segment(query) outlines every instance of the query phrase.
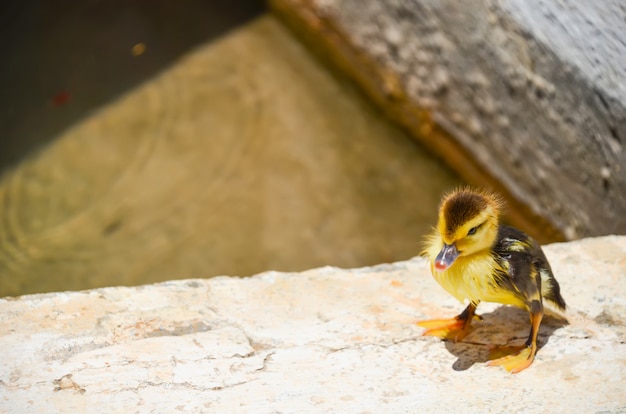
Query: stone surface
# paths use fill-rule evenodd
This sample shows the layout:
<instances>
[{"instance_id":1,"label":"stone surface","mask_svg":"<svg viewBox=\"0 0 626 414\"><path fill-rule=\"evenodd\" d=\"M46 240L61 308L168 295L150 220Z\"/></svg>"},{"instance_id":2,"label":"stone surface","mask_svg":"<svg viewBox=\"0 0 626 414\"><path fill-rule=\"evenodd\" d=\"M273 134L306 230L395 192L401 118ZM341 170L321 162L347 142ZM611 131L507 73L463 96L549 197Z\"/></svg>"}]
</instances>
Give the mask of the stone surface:
<instances>
[{"instance_id":1,"label":"stone surface","mask_svg":"<svg viewBox=\"0 0 626 414\"><path fill-rule=\"evenodd\" d=\"M622 38L626 30L626 10L621 1L554 1L528 2L521 0L492 1L389 0L377 1L343 0L272 0L271 4L296 27L327 48L370 93L399 120L433 148L470 182L479 183L490 181L515 204L537 217L534 233L539 235L546 226L538 220L543 217L565 238L626 232L626 46Z\"/></svg>"},{"instance_id":2,"label":"stone surface","mask_svg":"<svg viewBox=\"0 0 626 414\"><path fill-rule=\"evenodd\" d=\"M514 376L499 368L485 366L488 344L523 343L528 332L528 316L517 309L487 303L479 307L484 319L464 341L456 344L422 336L415 320L455 315L462 307L435 283L421 258L367 268L346 270L326 267L298 273L267 272L247 279L225 277L174 281L132 288L114 287L87 291L44 294L0 300L0 347L4 353L0 369L0 411L9 413L38 412L239 412L248 413L309 412L624 412L626 405L626 237L613 236L547 246L545 250L570 308L563 315L548 313L538 337L542 346L532 367Z\"/></svg>"}]
</instances>

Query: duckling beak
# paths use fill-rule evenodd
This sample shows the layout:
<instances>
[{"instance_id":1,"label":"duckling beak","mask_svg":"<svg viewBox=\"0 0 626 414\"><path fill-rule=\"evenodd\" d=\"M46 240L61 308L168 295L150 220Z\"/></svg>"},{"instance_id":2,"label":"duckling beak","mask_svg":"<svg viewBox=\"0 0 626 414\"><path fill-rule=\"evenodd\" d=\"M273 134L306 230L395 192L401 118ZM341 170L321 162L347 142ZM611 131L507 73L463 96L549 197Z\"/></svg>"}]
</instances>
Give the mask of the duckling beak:
<instances>
[{"instance_id":1,"label":"duckling beak","mask_svg":"<svg viewBox=\"0 0 626 414\"><path fill-rule=\"evenodd\" d=\"M459 255L459 253L454 243L449 245L444 243L443 247L437 256L434 265L436 270L440 271L444 271L452 265Z\"/></svg>"}]
</instances>

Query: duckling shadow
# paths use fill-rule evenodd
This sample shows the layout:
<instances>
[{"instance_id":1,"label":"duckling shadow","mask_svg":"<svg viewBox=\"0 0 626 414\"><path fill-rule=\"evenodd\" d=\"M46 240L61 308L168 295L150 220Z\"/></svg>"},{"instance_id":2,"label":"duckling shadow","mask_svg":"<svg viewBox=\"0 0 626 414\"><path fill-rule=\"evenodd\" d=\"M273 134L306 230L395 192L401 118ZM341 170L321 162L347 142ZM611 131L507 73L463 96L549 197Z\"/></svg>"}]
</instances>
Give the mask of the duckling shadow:
<instances>
[{"instance_id":1,"label":"duckling shadow","mask_svg":"<svg viewBox=\"0 0 626 414\"><path fill-rule=\"evenodd\" d=\"M460 342L445 340L445 347L450 353L458 358L451 367L457 371L466 370L476 363L484 363L493 358L490 354L490 346L524 345L530 331L529 313L516 307L502 306L493 311L482 315L483 320L474 322L474 329ZM562 316L546 309L540 328L537 341L538 351L546 344L554 331L568 324L567 320Z\"/></svg>"}]
</instances>

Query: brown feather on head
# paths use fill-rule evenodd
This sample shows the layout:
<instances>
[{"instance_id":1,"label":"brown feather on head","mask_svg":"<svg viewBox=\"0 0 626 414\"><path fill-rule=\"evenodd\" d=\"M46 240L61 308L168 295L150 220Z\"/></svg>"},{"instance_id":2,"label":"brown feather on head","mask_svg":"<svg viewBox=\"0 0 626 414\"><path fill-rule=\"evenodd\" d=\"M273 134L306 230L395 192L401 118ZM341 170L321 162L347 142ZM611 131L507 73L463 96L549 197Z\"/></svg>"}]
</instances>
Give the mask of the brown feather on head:
<instances>
[{"instance_id":1,"label":"brown feather on head","mask_svg":"<svg viewBox=\"0 0 626 414\"><path fill-rule=\"evenodd\" d=\"M484 190L477 190L465 187L453 191L445 195L442 200L440 207L438 229L441 235L447 239L453 239L457 232L462 226L471 221L477 216L485 213L497 221L503 204L501 198L497 195Z\"/></svg>"}]
</instances>

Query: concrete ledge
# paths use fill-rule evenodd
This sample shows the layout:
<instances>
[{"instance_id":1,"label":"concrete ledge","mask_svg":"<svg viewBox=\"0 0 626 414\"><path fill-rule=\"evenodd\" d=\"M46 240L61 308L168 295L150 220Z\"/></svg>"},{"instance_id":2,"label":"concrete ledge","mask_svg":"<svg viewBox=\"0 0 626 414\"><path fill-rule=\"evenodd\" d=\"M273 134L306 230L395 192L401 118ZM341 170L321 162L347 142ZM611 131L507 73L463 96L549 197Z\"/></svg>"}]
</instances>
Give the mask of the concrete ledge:
<instances>
[{"instance_id":1,"label":"concrete ledge","mask_svg":"<svg viewBox=\"0 0 626 414\"><path fill-rule=\"evenodd\" d=\"M184 280L131 288L115 287L87 291L34 295L0 300L0 349L4 350L0 373L0 412L249 412L468 412L623 412L626 408L626 237L613 236L547 246L546 251L570 308L565 315L548 314L540 332L541 349L533 366L514 376L499 368L485 367L488 344L523 343L529 327L525 312L493 304L480 305L484 319L462 344L447 343L424 336L414 323L417 319L455 315L462 307L434 283L422 258L367 268L347 270L326 267L295 274L268 272L249 278L220 277L208 280Z\"/></svg>"},{"instance_id":2,"label":"concrete ledge","mask_svg":"<svg viewBox=\"0 0 626 414\"><path fill-rule=\"evenodd\" d=\"M322 0L271 0L270 4L293 28L326 51L391 115L444 159L470 183L493 186L514 205L512 221L541 240L557 240L626 232L626 76L625 11L618 1L545 1L533 3L520 0L459 2L451 0L398 1Z\"/></svg>"}]
</instances>

